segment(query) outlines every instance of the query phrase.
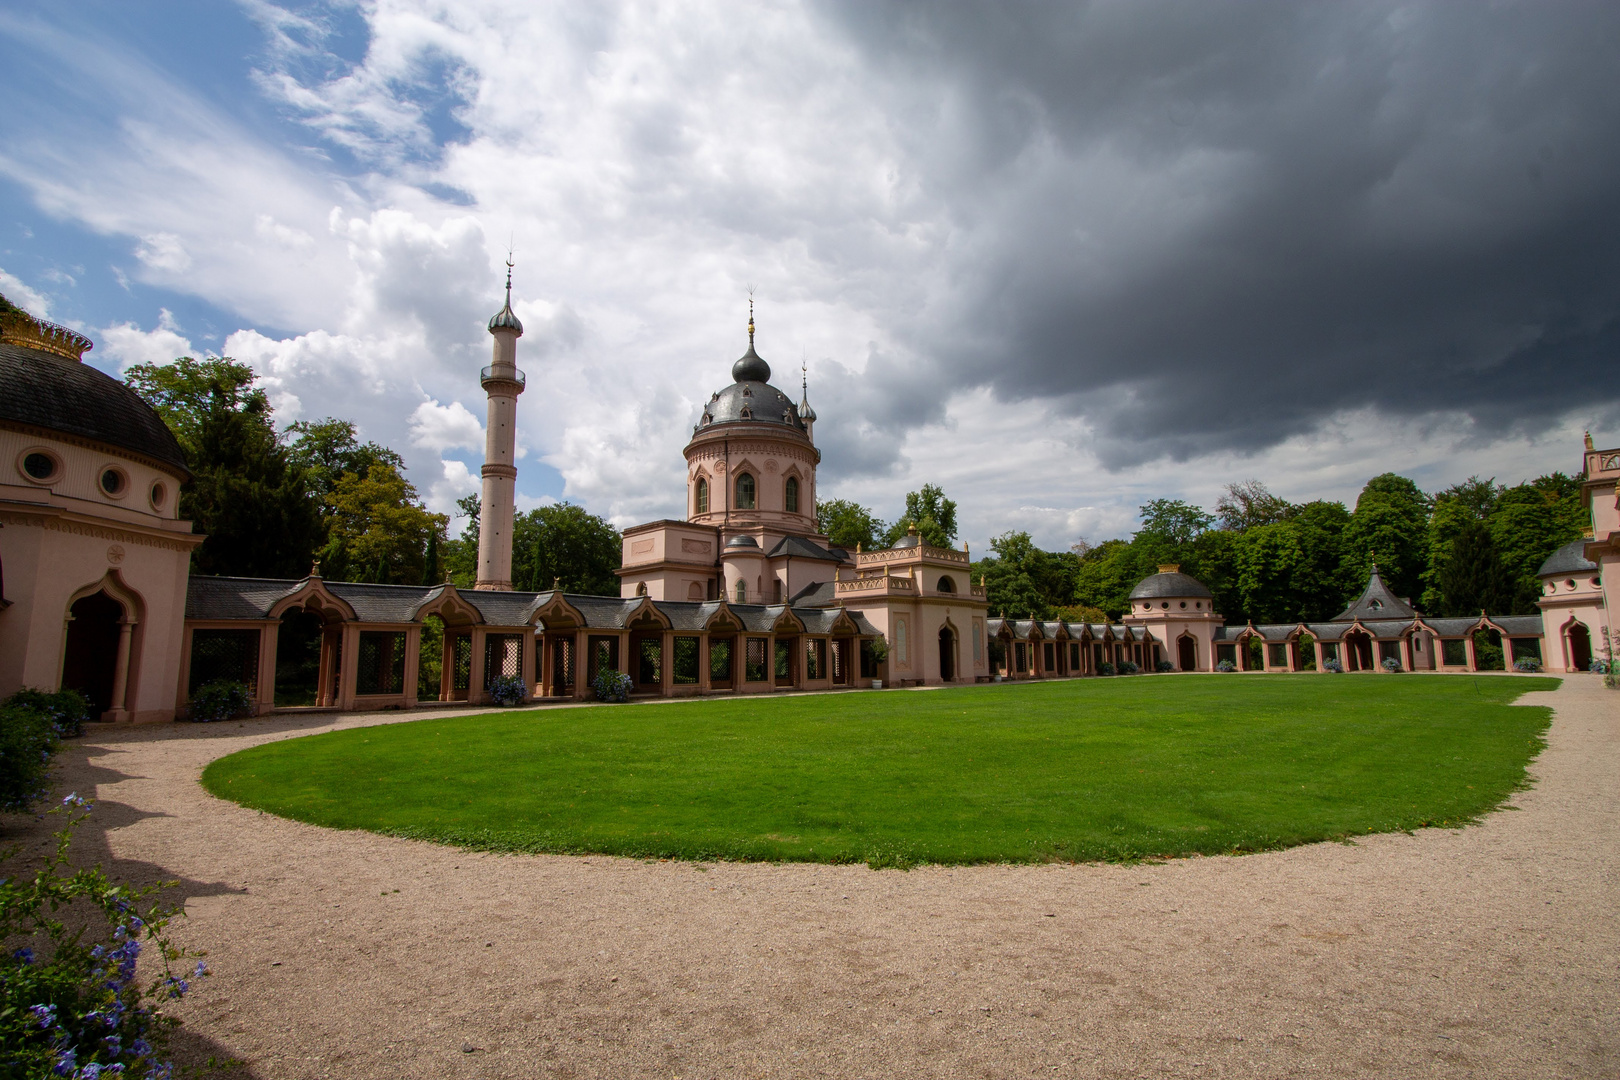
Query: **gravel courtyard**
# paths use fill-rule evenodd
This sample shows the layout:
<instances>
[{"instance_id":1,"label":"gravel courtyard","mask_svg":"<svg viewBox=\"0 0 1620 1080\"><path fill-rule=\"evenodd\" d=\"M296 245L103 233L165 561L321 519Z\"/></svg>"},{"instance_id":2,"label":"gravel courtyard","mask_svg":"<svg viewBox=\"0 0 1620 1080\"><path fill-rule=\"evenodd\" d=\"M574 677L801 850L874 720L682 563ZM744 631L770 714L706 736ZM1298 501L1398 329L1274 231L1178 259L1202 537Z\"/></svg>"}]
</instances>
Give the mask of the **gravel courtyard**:
<instances>
[{"instance_id":1,"label":"gravel courtyard","mask_svg":"<svg viewBox=\"0 0 1620 1080\"><path fill-rule=\"evenodd\" d=\"M1614 1077L1620 1070L1620 696L1583 675L1520 702L1555 706L1549 749L1531 766L1536 785L1481 825L1242 857L1199 858L1152 865L1017 866L871 871L862 866L654 863L601 857L495 856L297 824L212 799L196 781L209 760L262 741L399 718L373 715L95 730L63 751L61 783L99 800L80 847L131 879L179 878L189 917L177 923L176 940L208 951L213 974L182 1007L181 1061L242 1061L226 1075L282 1080L322 1077L984 1077L1343 1076Z\"/></svg>"}]
</instances>

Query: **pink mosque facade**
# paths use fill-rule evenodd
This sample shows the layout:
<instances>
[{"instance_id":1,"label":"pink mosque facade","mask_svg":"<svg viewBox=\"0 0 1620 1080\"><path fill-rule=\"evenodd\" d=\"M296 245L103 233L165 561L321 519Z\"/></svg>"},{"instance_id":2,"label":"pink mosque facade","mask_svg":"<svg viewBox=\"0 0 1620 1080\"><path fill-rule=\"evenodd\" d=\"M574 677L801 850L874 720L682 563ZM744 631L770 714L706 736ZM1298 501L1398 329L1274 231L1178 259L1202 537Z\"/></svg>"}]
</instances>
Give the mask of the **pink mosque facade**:
<instances>
[{"instance_id":1,"label":"pink mosque facade","mask_svg":"<svg viewBox=\"0 0 1620 1080\"><path fill-rule=\"evenodd\" d=\"M515 680L533 701L588 699L602 670L623 673L637 696L741 694L1083 677L1115 671L1324 670L1472 671L1481 668L1475 637L1481 630L1500 642L1507 666L1533 656L1553 672L1581 672L1613 655L1612 601L1620 601L1620 450L1584 450L1585 494L1593 528L1546 560L1538 616L1427 617L1390 592L1374 570L1362 595L1335 619L1317 623L1228 626L1203 583L1168 565L1138 584L1119 623L1091 624L992 617L983 587L971 580L969 551L931 547L913 531L891 549L846 551L818 532L816 417L803 386L797 403L770 383L770 367L755 349L752 316L747 350L709 401L686 447L686 516L625 529L619 597L511 589L518 403L526 383L516 357L522 325L508 303L489 321L493 361L479 373L488 404L476 585L397 586L324 581L315 570L299 581L190 575L190 553L202 540L177 513L179 489L189 478L183 454L158 416L126 386L81 362L87 338L16 313L0 318L0 698L22 687L82 689L106 721L139 722L184 717L192 691L220 677L247 683L259 714L285 708L368 709L487 703L497 680ZM288 670L304 672L296 701L283 683ZM442 652L430 658L423 642L442 635Z\"/></svg>"}]
</instances>

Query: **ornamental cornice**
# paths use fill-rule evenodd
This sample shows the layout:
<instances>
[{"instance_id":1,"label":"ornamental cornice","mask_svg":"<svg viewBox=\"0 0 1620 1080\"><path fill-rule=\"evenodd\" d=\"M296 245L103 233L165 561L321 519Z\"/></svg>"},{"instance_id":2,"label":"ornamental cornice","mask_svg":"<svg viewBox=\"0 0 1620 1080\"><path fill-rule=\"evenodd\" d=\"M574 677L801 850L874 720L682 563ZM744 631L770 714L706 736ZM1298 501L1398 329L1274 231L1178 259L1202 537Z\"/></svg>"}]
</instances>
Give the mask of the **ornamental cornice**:
<instances>
[{"instance_id":1,"label":"ornamental cornice","mask_svg":"<svg viewBox=\"0 0 1620 1080\"><path fill-rule=\"evenodd\" d=\"M189 552L204 541L205 537L197 534L179 534L131 529L124 529L73 519L57 514L20 512L0 510L0 525L41 527L46 530L90 538L180 552Z\"/></svg>"},{"instance_id":2,"label":"ornamental cornice","mask_svg":"<svg viewBox=\"0 0 1620 1080\"><path fill-rule=\"evenodd\" d=\"M787 441L754 440L731 440L727 443L719 441L689 444L685 452L688 463L700 460L725 459L728 455L733 458L749 454L769 454L777 457L788 458L814 464L819 462L820 453L813 448L797 442Z\"/></svg>"},{"instance_id":3,"label":"ornamental cornice","mask_svg":"<svg viewBox=\"0 0 1620 1080\"><path fill-rule=\"evenodd\" d=\"M509 479L515 479L517 475L517 470L515 466L493 463L485 463L481 468L481 477L493 477Z\"/></svg>"}]
</instances>

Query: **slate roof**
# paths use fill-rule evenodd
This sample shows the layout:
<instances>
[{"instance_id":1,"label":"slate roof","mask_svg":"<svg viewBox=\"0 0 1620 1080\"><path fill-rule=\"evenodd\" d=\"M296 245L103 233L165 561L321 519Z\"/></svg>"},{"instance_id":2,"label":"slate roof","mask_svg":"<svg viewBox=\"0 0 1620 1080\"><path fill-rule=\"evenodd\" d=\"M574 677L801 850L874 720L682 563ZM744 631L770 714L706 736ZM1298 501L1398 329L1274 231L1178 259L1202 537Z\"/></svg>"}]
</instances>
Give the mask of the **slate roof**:
<instances>
[{"instance_id":1,"label":"slate roof","mask_svg":"<svg viewBox=\"0 0 1620 1080\"><path fill-rule=\"evenodd\" d=\"M1189 575L1178 572L1160 572L1143 579L1130 593L1129 600L1189 597L1212 598L1212 593L1205 585Z\"/></svg>"},{"instance_id":2,"label":"slate roof","mask_svg":"<svg viewBox=\"0 0 1620 1080\"><path fill-rule=\"evenodd\" d=\"M289 580L192 575L189 579L186 599L185 618L202 620L242 620L263 619L271 606L298 586L301 582Z\"/></svg>"},{"instance_id":3,"label":"slate roof","mask_svg":"<svg viewBox=\"0 0 1620 1080\"><path fill-rule=\"evenodd\" d=\"M0 343L0 419L94 440L156 460L185 478L191 476L182 450L163 420L134 390L92 366L38 350L8 343Z\"/></svg>"},{"instance_id":4,"label":"slate roof","mask_svg":"<svg viewBox=\"0 0 1620 1080\"><path fill-rule=\"evenodd\" d=\"M1583 575L1598 569L1597 565L1588 560L1584 555L1585 539L1578 539L1560 547L1547 558L1537 572L1538 576L1544 577L1558 575Z\"/></svg>"},{"instance_id":5,"label":"slate roof","mask_svg":"<svg viewBox=\"0 0 1620 1080\"><path fill-rule=\"evenodd\" d=\"M365 583L323 582L327 590L350 605L361 622L396 623L414 621L417 611L431 590L421 586L403 586ZM471 602L477 593L467 589L460 595Z\"/></svg>"},{"instance_id":6,"label":"slate roof","mask_svg":"<svg viewBox=\"0 0 1620 1080\"><path fill-rule=\"evenodd\" d=\"M1416 610L1389 590L1381 578L1375 567L1371 573L1366 588L1361 596L1332 621L1338 622L1351 620L1388 619L1396 618L1410 620L1418 616Z\"/></svg>"},{"instance_id":7,"label":"slate roof","mask_svg":"<svg viewBox=\"0 0 1620 1080\"><path fill-rule=\"evenodd\" d=\"M787 536L782 539L767 553L767 557L787 556L837 562L845 561L840 557L806 539L794 536Z\"/></svg>"},{"instance_id":8,"label":"slate roof","mask_svg":"<svg viewBox=\"0 0 1620 1080\"><path fill-rule=\"evenodd\" d=\"M1510 636L1539 636L1543 633L1544 625L1541 616L1490 616L1490 621L1494 623Z\"/></svg>"},{"instance_id":9,"label":"slate roof","mask_svg":"<svg viewBox=\"0 0 1620 1080\"><path fill-rule=\"evenodd\" d=\"M1476 616L1460 618L1423 618L1424 624L1433 630L1436 635L1442 637L1463 637L1477 627L1480 619Z\"/></svg>"},{"instance_id":10,"label":"slate roof","mask_svg":"<svg viewBox=\"0 0 1620 1080\"><path fill-rule=\"evenodd\" d=\"M829 581L813 584L805 587L791 597L790 602L796 607L818 607L832 605L836 600L836 588L834 582Z\"/></svg>"}]
</instances>

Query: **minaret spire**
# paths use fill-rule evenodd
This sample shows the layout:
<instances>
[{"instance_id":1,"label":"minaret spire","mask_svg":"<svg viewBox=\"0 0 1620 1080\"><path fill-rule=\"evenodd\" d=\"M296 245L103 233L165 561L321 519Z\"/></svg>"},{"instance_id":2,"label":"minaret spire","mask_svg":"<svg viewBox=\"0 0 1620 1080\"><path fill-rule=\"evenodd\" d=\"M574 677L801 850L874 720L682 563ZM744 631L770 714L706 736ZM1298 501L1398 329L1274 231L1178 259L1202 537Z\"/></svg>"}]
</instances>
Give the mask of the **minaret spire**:
<instances>
[{"instance_id":1,"label":"minaret spire","mask_svg":"<svg viewBox=\"0 0 1620 1080\"><path fill-rule=\"evenodd\" d=\"M481 472L482 485L476 590L511 590L512 546L515 511L515 438L517 397L524 391L525 377L516 365L516 343L524 329L511 307L512 272L514 264L509 251L504 307L489 322L488 329L494 340L492 364L481 371L481 384L487 393L486 453Z\"/></svg>"}]
</instances>

